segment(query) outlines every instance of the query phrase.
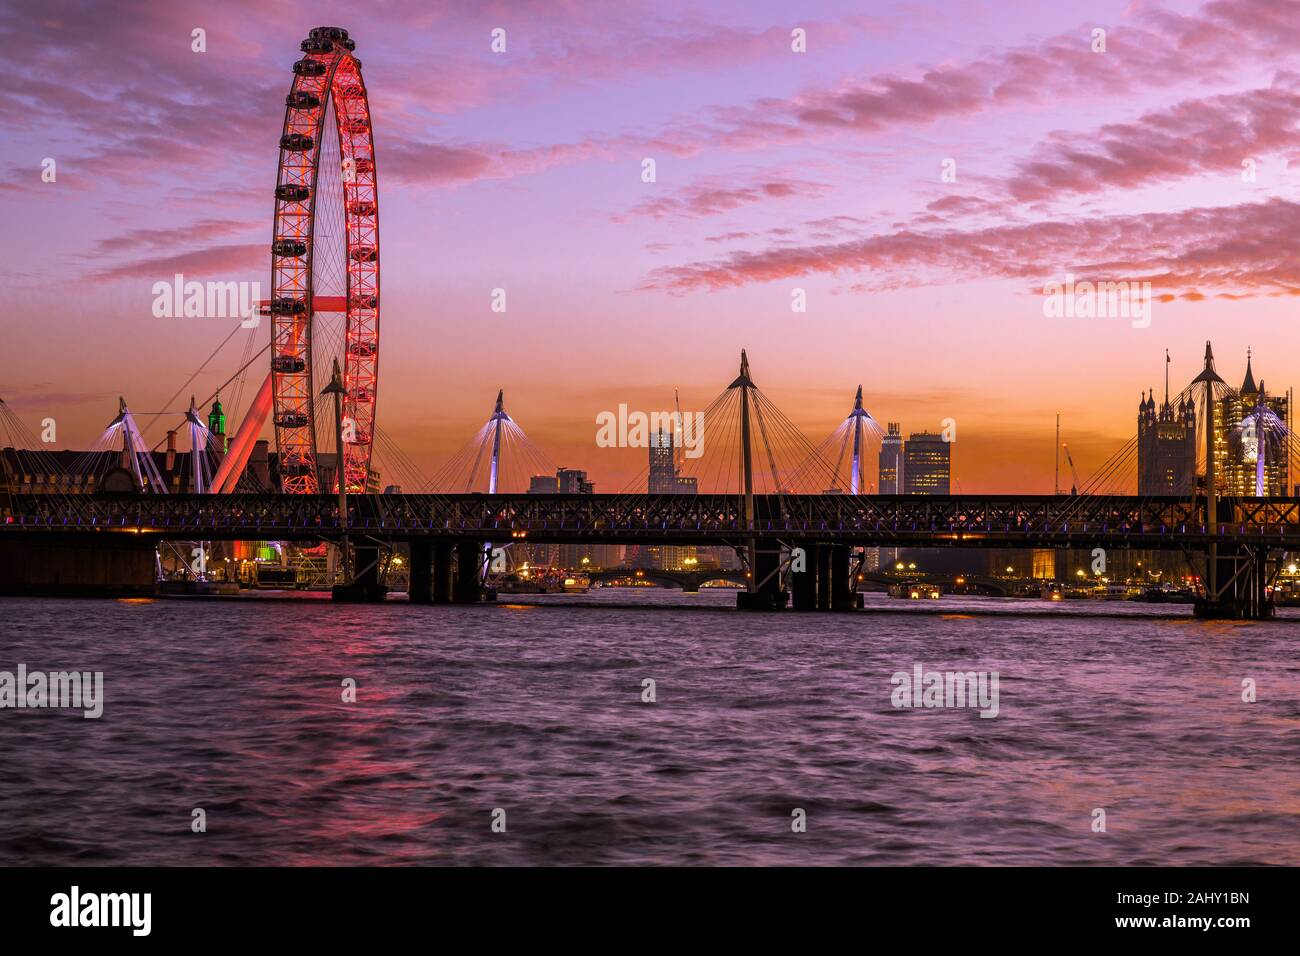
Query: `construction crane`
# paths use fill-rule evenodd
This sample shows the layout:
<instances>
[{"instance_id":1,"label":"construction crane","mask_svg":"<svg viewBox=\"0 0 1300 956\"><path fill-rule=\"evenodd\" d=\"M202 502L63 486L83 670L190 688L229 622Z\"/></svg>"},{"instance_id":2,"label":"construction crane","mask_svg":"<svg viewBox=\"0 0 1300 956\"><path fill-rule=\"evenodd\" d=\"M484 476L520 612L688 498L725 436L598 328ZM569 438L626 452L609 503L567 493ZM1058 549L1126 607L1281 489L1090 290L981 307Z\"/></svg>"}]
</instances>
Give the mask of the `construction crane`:
<instances>
[{"instance_id":1,"label":"construction crane","mask_svg":"<svg viewBox=\"0 0 1300 956\"><path fill-rule=\"evenodd\" d=\"M1071 491L1071 495L1077 495L1079 482L1077 470L1068 449L1068 444L1063 443L1062 447L1069 465L1073 481Z\"/></svg>"},{"instance_id":2,"label":"construction crane","mask_svg":"<svg viewBox=\"0 0 1300 956\"><path fill-rule=\"evenodd\" d=\"M676 416L674 420L674 431L673 440L674 444L673 459L674 470L678 473L685 464L683 434L683 421L678 388L674 385L674 395Z\"/></svg>"}]
</instances>

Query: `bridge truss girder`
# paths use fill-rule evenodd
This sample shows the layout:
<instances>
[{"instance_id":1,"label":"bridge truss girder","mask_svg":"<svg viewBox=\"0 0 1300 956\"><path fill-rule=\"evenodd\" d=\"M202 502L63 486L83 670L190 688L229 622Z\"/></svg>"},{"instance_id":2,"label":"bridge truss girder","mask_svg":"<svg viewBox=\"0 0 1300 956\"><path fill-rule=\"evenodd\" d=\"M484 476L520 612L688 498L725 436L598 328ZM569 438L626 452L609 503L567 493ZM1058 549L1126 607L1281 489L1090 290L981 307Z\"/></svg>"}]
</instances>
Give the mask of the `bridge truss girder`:
<instances>
[{"instance_id":1,"label":"bridge truss girder","mask_svg":"<svg viewBox=\"0 0 1300 956\"><path fill-rule=\"evenodd\" d=\"M1103 547L1202 550L1210 543L1300 551L1300 498L1220 499L1218 532L1211 537L1204 524L1204 500L1126 496L913 496L755 495L753 519L742 521L743 507L735 495L468 494L464 495L349 495L347 525L359 531L399 539L434 538L562 542L653 543L671 542L736 546L751 535L791 542L817 540L889 547ZM163 539L329 539L342 536L337 496L260 494L135 496L16 494L6 499L0 534L129 531Z\"/></svg>"}]
</instances>

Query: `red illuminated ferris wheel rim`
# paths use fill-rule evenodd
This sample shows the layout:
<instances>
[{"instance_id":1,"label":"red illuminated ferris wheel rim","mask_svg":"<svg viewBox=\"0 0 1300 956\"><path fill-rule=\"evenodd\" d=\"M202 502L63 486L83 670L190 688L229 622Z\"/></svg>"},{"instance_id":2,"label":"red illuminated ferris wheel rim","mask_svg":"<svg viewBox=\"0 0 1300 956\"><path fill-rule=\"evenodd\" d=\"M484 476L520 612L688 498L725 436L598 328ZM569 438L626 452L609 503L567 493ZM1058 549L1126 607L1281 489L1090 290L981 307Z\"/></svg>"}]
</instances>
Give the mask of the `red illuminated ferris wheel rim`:
<instances>
[{"instance_id":1,"label":"red illuminated ferris wheel rim","mask_svg":"<svg viewBox=\"0 0 1300 956\"><path fill-rule=\"evenodd\" d=\"M344 222L344 262L346 266L346 321L343 358L344 398L343 472L348 492L366 491L375 434L379 320L379 250L377 181L370 111L360 63L353 54L355 44L341 28L318 27L300 44L304 56L294 64L294 78L286 103L275 198L271 285L273 413L282 489L288 493L319 493L311 320L318 309L313 286L316 204L326 111L332 109L338 138ZM333 433L334 421L323 424Z\"/></svg>"}]
</instances>

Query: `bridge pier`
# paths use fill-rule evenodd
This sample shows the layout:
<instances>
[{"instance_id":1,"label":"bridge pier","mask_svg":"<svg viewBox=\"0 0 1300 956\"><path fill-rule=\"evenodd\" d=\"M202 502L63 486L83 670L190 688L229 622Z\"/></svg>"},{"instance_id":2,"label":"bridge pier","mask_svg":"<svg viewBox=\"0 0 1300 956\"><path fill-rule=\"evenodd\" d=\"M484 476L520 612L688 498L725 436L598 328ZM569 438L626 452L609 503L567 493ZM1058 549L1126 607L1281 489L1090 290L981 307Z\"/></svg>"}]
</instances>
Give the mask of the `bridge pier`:
<instances>
[{"instance_id":1,"label":"bridge pier","mask_svg":"<svg viewBox=\"0 0 1300 956\"><path fill-rule=\"evenodd\" d=\"M386 599L387 589L379 579L379 568L380 550L377 545L368 544L354 546L352 556L353 577L351 582L334 586L332 590L332 600L344 602L381 602Z\"/></svg>"},{"instance_id":2,"label":"bridge pier","mask_svg":"<svg viewBox=\"0 0 1300 956\"><path fill-rule=\"evenodd\" d=\"M829 546L830 556L830 605L832 610L850 610L857 607L856 596L852 591L850 579L851 548L846 545L838 544Z\"/></svg>"},{"instance_id":3,"label":"bridge pier","mask_svg":"<svg viewBox=\"0 0 1300 956\"><path fill-rule=\"evenodd\" d=\"M751 570L752 589L737 593L737 607L741 609L756 610L776 610L784 607L789 598L788 593L782 590L779 570L780 566L780 551L778 547L761 542L759 547L755 552L755 565Z\"/></svg>"},{"instance_id":4,"label":"bridge pier","mask_svg":"<svg viewBox=\"0 0 1300 956\"><path fill-rule=\"evenodd\" d=\"M452 602L454 590L453 581L453 544L445 541L414 540L410 544L410 557L408 598L411 603L429 604L446 604Z\"/></svg>"},{"instance_id":5,"label":"bridge pier","mask_svg":"<svg viewBox=\"0 0 1300 956\"><path fill-rule=\"evenodd\" d=\"M433 599L433 544L425 540L417 540L410 543L408 598L410 603L431 603Z\"/></svg>"},{"instance_id":6,"label":"bridge pier","mask_svg":"<svg viewBox=\"0 0 1300 956\"><path fill-rule=\"evenodd\" d=\"M1207 562L1214 561L1214 575L1206 575L1207 587L1209 581L1217 581L1217 593L1207 593L1206 597L1196 599L1192 613L1198 618L1213 619L1259 620L1274 618L1275 610L1267 592L1269 548L1242 547L1232 550L1221 547L1216 558L1207 557Z\"/></svg>"},{"instance_id":7,"label":"bridge pier","mask_svg":"<svg viewBox=\"0 0 1300 956\"><path fill-rule=\"evenodd\" d=\"M437 541L433 544L432 559L432 601L436 604L447 604L452 602L453 596L453 546L451 542L443 541Z\"/></svg>"},{"instance_id":8,"label":"bridge pier","mask_svg":"<svg viewBox=\"0 0 1300 956\"><path fill-rule=\"evenodd\" d=\"M806 571L792 573L792 588L795 609L809 611L851 610L861 606L861 597L853 591L851 577L852 548L844 544L805 544Z\"/></svg>"},{"instance_id":9,"label":"bridge pier","mask_svg":"<svg viewBox=\"0 0 1300 956\"><path fill-rule=\"evenodd\" d=\"M452 595L452 603L471 604L480 602L483 597L483 590L480 578L484 553L484 543L476 541L461 541L456 543L456 575Z\"/></svg>"},{"instance_id":10,"label":"bridge pier","mask_svg":"<svg viewBox=\"0 0 1300 956\"><path fill-rule=\"evenodd\" d=\"M802 571L796 570L791 573L794 609L802 611L817 611L817 600L818 558L820 546L809 544L804 547L804 567Z\"/></svg>"},{"instance_id":11,"label":"bridge pier","mask_svg":"<svg viewBox=\"0 0 1300 956\"><path fill-rule=\"evenodd\" d=\"M817 611L829 611L832 607L832 566L831 547L827 545L818 545L817 550Z\"/></svg>"},{"instance_id":12,"label":"bridge pier","mask_svg":"<svg viewBox=\"0 0 1300 956\"><path fill-rule=\"evenodd\" d=\"M816 559L816 592L815 609L822 611L837 611L854 609L860 606L858 596L852 590L850 578L851 548L847 545L837 544L821 544L810 550L810 560L815 553Z\"/></svg>"},{"instance_id":13,"label":"bridge pier","mask_svg":"<svg viewBox=\"0 0 1300 956\"><path fill-rule=\"evenodd\" d=\"M86 537L50 537L0 540L0 594L13 595L125 597L154 595L157 591L156 542L140 535L104 533Z\"/></svg>"}]
</instances>

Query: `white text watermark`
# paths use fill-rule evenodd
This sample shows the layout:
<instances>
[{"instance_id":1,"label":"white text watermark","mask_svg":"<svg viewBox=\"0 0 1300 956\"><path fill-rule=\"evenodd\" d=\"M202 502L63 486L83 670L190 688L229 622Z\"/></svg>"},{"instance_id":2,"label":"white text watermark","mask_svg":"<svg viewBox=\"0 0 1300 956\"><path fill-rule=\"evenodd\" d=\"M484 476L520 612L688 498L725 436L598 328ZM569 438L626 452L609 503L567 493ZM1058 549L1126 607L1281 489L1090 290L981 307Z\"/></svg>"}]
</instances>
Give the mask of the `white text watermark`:
<instances>
[{"instance_id":1,"label":"white text watermark","mask_svg":"<svg viewBox=\"0 0 1300 956\"><path fill-rule=\"evenodd\" d=\"M160 281L154 283L151 290L153 295L152 314L157 318L240 318L242 328L256 328L260 322L261 282L186 281L183 274L176 273L172 282Z\"/></svg>"},{"instance_id":2,"label":"white text watermark","mask_svg":"<svg viewBox=\"0 0 1300 956\"><path fill-rule=\"evenodd\" d=\"M696 459L704 454L704 412L685 413L661 411L649 412L629 411L627 404L620 404L617 411L602 411L596 415L595 422L598 426L596 441L598 447L642 448L655 447L674 447L683 449L685 458Z\"/></svg>"},{"instance_id":3,"label":"white text watermark","mask_svg":"<svg viewBox=\"0 0 1300 956\"><path fill-rule=\"evenodd\" d=\"M1073 274L1067 273L1064 282L1050 281L1043 285L1043 315L1048 318L1130 318L1134 328L1148 328L1151 323L1152 290L1150 281L1076 281Z\"/></svg>"},{"instance_id":4,"label":"white text watermark","mask_svg":"<svg viewBox=\"0 0 1300 956\"><path fill-rule=\"evenodd\" d=\"M59 671L55 672L29 671L25 664L19 664L16 673L0 670L0 708L36 709L51 708L77 708L83 710L86 719L98 719L103 713L103 672Z\"/></svg>"},{"instance_id":5,"label":"white text watermark","mask_svg":"<svg viewBox=\"0 0 1300 956\"><path fill-rule=\"evenodd\" d=\"M999 710L999 672L976 671L958 672L924 671L922 663L915 663L912 673L898 671L891 676L891 684L895 685L890 697L894 708L979 708L981 718L997 717Z\"/></svg>"}]
</instances>

